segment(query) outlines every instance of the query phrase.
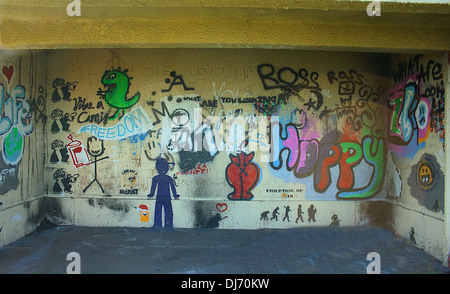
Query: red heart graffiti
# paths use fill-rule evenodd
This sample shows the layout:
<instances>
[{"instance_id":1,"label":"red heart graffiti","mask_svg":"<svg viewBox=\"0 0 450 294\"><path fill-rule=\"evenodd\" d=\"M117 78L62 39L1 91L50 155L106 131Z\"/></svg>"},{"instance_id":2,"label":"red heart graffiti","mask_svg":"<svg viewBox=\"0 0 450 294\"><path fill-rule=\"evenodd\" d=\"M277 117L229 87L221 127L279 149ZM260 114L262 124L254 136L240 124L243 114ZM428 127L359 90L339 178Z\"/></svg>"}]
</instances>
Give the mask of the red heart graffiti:
<instances>
[{"instance_id":1,"label":"red heart graffiti","mask_svg":"<svg viewBox=\"0 0 450 294\"><path fill-rule=\"evenodd\" d=\"M223 212L227 210L227 208L228 208L226 203L218 203L216 204L216 208L219 212Z\"/></svg>"},{"instance_id":2,"label":"red heart graffiti","mask_svg":"<svg viewBox=\"0 0 450 294\"><path fill-rule=\"evenodd\" d=\"M5 66L3 66L2 71L3 75L7 78L8 82L8 84L10 84L12 77L14 73L14 68L11 64L9 67Z\"/></svg>"}]
</instances>

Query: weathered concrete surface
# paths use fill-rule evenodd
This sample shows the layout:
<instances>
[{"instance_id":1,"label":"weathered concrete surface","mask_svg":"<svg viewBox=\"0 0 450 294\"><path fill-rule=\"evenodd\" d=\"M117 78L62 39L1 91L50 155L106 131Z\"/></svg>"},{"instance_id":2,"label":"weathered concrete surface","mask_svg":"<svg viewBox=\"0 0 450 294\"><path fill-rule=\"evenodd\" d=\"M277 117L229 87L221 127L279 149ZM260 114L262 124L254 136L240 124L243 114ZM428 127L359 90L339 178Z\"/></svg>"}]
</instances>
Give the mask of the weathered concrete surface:
<instances>
[{"instance_id":1,"label":"weathered concrete surface","mask_svg":"<svg viewBox=\"0 0 450 294\"><path fill-rule=\"evenodd\" d=\"M169 274L259 274L334 273L365 274L368 265L367 254L374 251L381 255L381 274L420 273L448 273L448 269L437 260L423 251L411 245L406 240L395 237L389 231L375 227L355 227L349 228L333 227L278 230L226 230L204 229L178 229L173 232L155 231L145 228L84 227L41 225L36 231L0 250L0 273L54 273L65 274L69 263L66 259L68 252L79 252L81 259L81 273L146 273Z\"/></svg>"}]
</instances>

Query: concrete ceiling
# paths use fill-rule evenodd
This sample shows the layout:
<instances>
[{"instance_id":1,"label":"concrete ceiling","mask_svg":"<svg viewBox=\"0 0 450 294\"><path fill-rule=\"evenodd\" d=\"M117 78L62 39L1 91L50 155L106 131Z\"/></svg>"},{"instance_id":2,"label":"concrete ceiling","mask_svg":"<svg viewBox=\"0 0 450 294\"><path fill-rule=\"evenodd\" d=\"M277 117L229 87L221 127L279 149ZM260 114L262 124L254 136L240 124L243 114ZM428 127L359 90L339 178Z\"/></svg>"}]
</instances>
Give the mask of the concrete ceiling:
<instances>
[{"instance_id":1,"label":"concrete ceiling","mask_svg":"<svg viewBox=\"0 0 450 294\"><path fill-rule=\"evenodd\" d=\"M262 48L281 48L360 51L377 52L399 52L450 51L450 3L433 4L380 2L381 16L368 16L366 9L370 1L309 0L298 1L276 0L115 0L80 0L80 8L81 16L68 16L66 9L71 0L0 0L0 46L6 48L25 48L46 49L69 48Z\"/></svg>"}]
</instances>

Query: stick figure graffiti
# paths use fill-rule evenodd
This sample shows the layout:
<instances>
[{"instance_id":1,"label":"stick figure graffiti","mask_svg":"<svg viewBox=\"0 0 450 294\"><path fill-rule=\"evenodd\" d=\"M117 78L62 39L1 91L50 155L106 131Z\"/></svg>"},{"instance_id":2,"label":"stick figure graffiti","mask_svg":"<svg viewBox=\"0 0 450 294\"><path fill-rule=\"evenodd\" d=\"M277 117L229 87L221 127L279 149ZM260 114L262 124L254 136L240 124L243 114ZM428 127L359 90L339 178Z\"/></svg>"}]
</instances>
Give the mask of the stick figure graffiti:
<instances>
[{"instance_id":1,"label":"stick figure graffiti","mask_svg":"<svg viewBox=\"0 0 450 294\"><path fill-rule=\"evenodd\" d=\"M87 143L87 148L88 154L95 158L93 159L95 160L90 163L94 163L94 178L90 184L84 188L83 193L85 193L88 188L95 182L97 182L97 183L101 189L102 193L104 193L105 192L102 186L98 180L97 179L97 162L105 159L109 157L110 156L106 156L100 159L96 159L100 156L102 156L105 150L104 146L103 141L93 136L88 138Z\"/></svg>"},{"instance_id":2,"label":"stick figure graffiti","mask_svg":"<svg viewBox=\"0 0 450 294\"><path fill-rule=\"evenodd\" d=\"M176 85L182 85L185 92L186 91L194 90L194 88L192 87L187 87L181 75L177 75L175 71L171 71L170 75L173 79L171 80L170 78L166 78L165 81L166 84L169 84L169 88L167 89L162 89L161 92L170 92L173 86Z\"/></svg>"}]
</instances>

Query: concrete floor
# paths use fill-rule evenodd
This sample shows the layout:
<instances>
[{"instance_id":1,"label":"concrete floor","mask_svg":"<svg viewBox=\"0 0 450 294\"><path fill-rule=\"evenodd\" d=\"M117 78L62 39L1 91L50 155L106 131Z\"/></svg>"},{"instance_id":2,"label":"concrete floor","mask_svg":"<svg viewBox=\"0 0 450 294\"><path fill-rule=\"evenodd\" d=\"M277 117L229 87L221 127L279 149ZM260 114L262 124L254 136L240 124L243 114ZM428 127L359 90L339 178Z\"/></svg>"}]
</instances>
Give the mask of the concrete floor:
<instances>
[{"instance_id":1,"label":"concrete floor","mask_svg":"<svg viewBox=\"0 0 450 294\"><path fill-rule=\"evenodd\" d=\"M66 259L69 252L78 252L81 258L81 274L104 273L206 274L294 274L298 273L365 274L368 265L367 256L370 251L380 253L380 268L382 274L416 273L420 274L435 273L448 273L449 269L442 266L441 262L402 239L395 237L388 231L375 227L361 227L345 228L339 227L309 228L282 230L229 230L207 229L176 229L175 232L153 231L146 228L134 228L54 226L47 223L40 226L37 230L9 245L0 249L0 273L34 273L65 274L67 267L71 261Z\"/></svg>"}]
</instances>

